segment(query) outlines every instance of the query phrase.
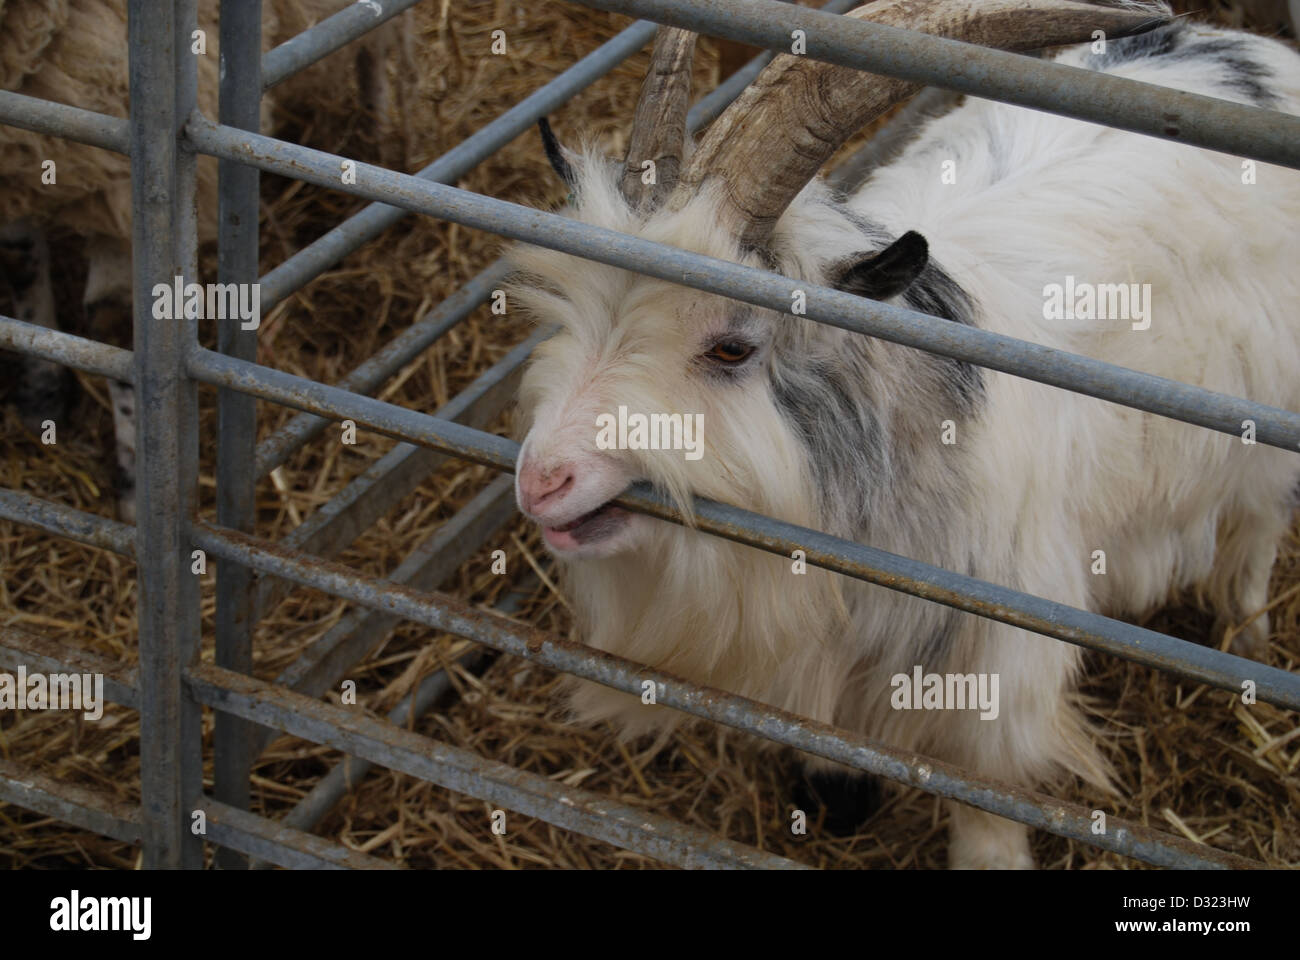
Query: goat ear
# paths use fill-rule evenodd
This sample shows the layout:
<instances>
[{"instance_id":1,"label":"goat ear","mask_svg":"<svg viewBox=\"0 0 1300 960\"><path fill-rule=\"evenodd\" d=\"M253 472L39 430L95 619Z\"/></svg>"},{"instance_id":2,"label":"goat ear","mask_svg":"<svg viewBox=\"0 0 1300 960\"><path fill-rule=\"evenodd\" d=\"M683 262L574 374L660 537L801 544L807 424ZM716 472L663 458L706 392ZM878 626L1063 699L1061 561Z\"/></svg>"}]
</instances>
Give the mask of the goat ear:
<instances>
[{"instance_id":1,"label":"goat ear","mask_svg":"<svg viewBox=\"0 0 1300 960\"><path fill-rule=\"evenodd\" d=\"M913 231L908 231L887 248L853 263L844 270L835 284L837 289L874 300L885 300L903 293L918 277L928 263L928 243L922 235Z\"/></svg>"},{"instance_id":2,"label":"goat ear","mask_svg":"<svg viewBox=\"0 0 1300 960\"><path fill-rule=\"evenodd\" d=\"M563 148L555 136L546 117L540 117L538 121L539 128L547 158L557 175L571 188L576 184L576 176Z\"/></svg>"}]
</instances>

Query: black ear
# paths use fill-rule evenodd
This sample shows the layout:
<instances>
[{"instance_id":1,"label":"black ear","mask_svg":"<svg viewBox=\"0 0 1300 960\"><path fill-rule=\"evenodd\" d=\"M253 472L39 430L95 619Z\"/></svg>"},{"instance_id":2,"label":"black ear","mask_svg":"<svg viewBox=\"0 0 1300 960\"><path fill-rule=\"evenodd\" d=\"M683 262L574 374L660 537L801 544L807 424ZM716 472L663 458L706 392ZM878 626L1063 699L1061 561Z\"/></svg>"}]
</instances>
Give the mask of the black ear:
<instances>
[{"instance_id":1,"label":"black ear","mask_svg":"<svg viewBox=\"0 0 1300 960\"><path fill-rule=\"evenodd\" d=\"M538 124L547 158L554 170L568 186L573 187L576 181L575 174L549 124L548 120L544 117L539 117Z\"/></svg>"},{"instance_id":2,"label":"black ear","mask_svg":"<svg viewBox=\"0 0 1300 960\"><path fill-rule=\"evenodd\" d=\"M903 293L918 277L928 263L928 244L924 237L915 231L908 231L891 245L878 253L869 255L847 267L834 285L837 289L874 300L885 300Z\"/></svg>"}]
</instances>

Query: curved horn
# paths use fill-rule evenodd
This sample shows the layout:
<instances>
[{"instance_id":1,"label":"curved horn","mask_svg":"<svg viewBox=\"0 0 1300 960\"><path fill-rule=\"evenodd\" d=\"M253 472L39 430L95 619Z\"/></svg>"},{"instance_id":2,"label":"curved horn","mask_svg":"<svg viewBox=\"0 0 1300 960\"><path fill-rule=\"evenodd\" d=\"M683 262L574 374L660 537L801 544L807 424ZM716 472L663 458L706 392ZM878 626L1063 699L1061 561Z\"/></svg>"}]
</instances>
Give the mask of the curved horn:
<instances>
[{"instance_id":1,"label":"curved horn","mask_svg":"<svg viewBox=\"0 0 1300 960\"><path fill-rule=\"evenodd\" d=\"M635 114L621 181L621 191L633 207L645 210L657 205L678 182L686 136L686 122L691 86L691 74L696 34L679 28L662 26L657 31L651 65L643 82ZM645 160L654 161L654 184L645 184L643 179Z\"/></svg>"},{"instance_id":2,"label":"curved horn","mask_svg":"<svg viewBox=\"0 0 1300 960\"><path fill-rule=\"evenodd\" d=\"M695 194L703 180L716 177L725 182L723 219L746 246L761 246L790 202L847 139L896 103L919 91L921 84L863 72L786 53L777 57L711 126L683 171L669 205L677 208ZM1158 13L1061 0L963 0L880 0L844 15L1007 50L1029 50L1090 40L1095 29L1112 39L1156 26L1165 19Z\"/></svg>"}]
</instances>

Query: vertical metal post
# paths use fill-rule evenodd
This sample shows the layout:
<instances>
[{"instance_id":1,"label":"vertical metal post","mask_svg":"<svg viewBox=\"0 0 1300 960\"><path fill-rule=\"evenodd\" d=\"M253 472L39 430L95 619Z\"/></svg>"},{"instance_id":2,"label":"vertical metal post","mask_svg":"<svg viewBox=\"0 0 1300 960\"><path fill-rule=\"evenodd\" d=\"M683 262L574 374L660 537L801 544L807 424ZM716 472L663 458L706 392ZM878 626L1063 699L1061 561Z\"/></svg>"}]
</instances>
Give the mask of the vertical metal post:
<instances>
[{"instance_id":1,"label":"vertical metal post","mask_svg":"<svg viewBox=\"0 0 1300 960\"><path fill-rule=\"evenodd\" d=\"M258 133L261 95L261 0L222 0L220 22L220 123ZM230 528L252 532L254 521L256 421L256 400L252 396L224 388L218 393L217 522ZM221 284L253 284L259 278L259 171L254 167L221 159L218 176L219 251L218 279ZM216 664L232 671L252 673L251 569L225 560L218 563L216 589ZM240 810L248 810L251 757L250 727L244 720L221 712L216 715L214 758L216 799ZM218 321L218 351L244 360L257 361L257 330L243 330L237 317ZM248 866L245 856L224 847L217 854L217 865L230 869Z\"/></svg>"},{"instance_id":2,"label":"vertical metal post","mask_svg":"<svg viewBox=\"0 0 1300 960\"><path fill-rule=\"evenodd\" d=\"M191 572L191 534L198 452L195 387L185 370L186 353L196 342L196 321L155 316L154 301L174 306L171 295L155 298L155 285L172 291L177 277L193 276L194 237L193 156L177 157L182 110L193 101L196 80L189 47L177 45L194 18L194 0L129 0L128 12L131 141L134 341L138 423L138 562L142 812L144 864L147 868L200 868L203 855L202 840L191 832L189 814L202 790L199 709L183 686L182 672L197 654L200 629L198 579Z\"/></svg>"}]
</instances>

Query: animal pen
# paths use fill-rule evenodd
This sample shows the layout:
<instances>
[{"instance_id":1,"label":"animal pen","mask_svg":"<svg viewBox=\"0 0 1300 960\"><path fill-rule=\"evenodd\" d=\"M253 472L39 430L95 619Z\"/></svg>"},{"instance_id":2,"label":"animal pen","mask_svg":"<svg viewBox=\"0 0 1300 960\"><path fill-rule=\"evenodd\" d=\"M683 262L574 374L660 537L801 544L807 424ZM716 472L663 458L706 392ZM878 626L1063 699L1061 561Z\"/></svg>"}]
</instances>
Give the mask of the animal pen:
<instances>
[{"instance_id":1,"label":"animal pen","mask_svg":"<svg viewBox=\"0 0 1300 960\"><path fill-rule=\"evenodd\" d=\"M286 867L387 868L393 864L306 832L349 786L351 760L337 766L282 823L249 812L250 767L276 730L684 868L794 868L796 862L401 729L401 717L428 709L447 684L434 673L384 723L321 698L399 617L634 694L654 683L659 704L1161 867L1231 868L1258 865L1236 855L1114 817L1099 834L1089 810L683 680L408 585L433 582L465 560L514 509L509 480L519 446L481 429L510 397L512 376L545 333L533 334L432 417L367 395L491 296L508 271L499 260L334 387L256 364L256 332L222 323L216 352L199 346L196 320L155 319L151 294L155 284L197 280L195 154L219 158L219 283L260 283L263 309L273 306L412 211L780 311L789 309L789 279L584 224L451 186L466 172L650 42L660 22L783 52L800 30L811 58L1300 169L1300 118L835 15L858 4L835 0L819 11L763 0L578 0L586 6L643 18L413 177L256 133L262 92L407 9L418 0L362 0L262 56L260 0L222 0L220 109L216 122L196 112L195 0L129 0L130 117L126 120L0 91L0 122L130 155L133 193L134 352L0 317L0 346L134 385L139 395L138 521L135 528L13 490L0 490L0 517L133 558L138 567L138 669L16 629L0 628L0 667L103 675L107 699L140 712L141 805L132 810L87 788L64 785L15 761L0 760L0 799L141 847L147 868L201 868L209 840L221 865L241 866L245 856ZM1300 675L722 504L697 501L701 531L787 557L799 549L813 565L1082 646L1291 710L1300 709ZM1300 453L1300 415L803 283L808 318L1232 435L1253 420L1258 442ZM369 578L314 555L348 528L363 529L408 488L393 478L426 474L447 455L504 472L389 579ZM402 443L281 543L252 535L254 485L332 423L347 420ZM258 272L259 170L352 194L372 204L260 278ZM316 588L367 610L317 639L281 685L252 678L252 627L289 584ZM218 387L216 522L198 516L197 384ZM196 550L217 561L215 664L200 663L199 579L192 571ZM688 124L696 130L717 116L772 56L765 53L694 105ZM287 427L256 443L255 404L260 399L302 411ZM636 486L616 502L669 523L683 520L664 497ZM214 791L204 793L200 713L214 710Z\"/></svg>"}]
</instances>

